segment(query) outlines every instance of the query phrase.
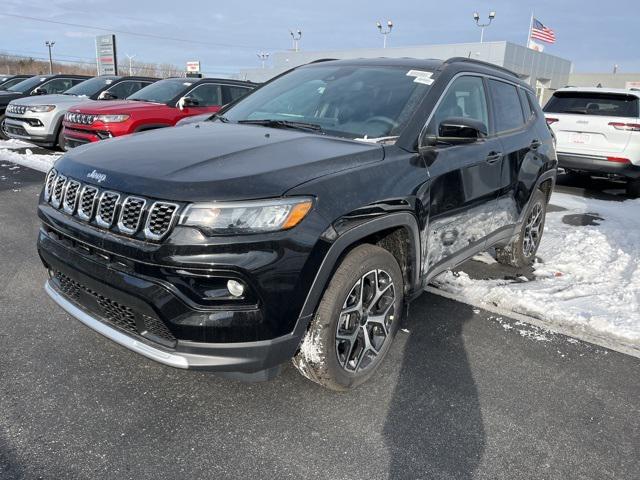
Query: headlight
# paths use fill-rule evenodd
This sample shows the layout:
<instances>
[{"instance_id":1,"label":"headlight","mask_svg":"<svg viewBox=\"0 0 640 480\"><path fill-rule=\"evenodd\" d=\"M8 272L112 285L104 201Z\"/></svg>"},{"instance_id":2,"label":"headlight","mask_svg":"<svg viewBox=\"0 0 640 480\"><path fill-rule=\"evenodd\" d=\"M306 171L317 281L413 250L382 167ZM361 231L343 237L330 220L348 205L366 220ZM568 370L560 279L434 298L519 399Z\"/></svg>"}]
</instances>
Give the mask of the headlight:
<instances>
[{"instance_id":1,"label":"headlight","mask_svg":"<svg viewBox=\"0 0 640 480\"><path fill-rule=\"evenodd\" d=\"M29 106L27 107L27 111L35 113L41 113L53 111L55 109L55 105L35 105L33 106Z\"/></svg>"},{"instance_id":2,"label":"headlight","mask_svg":"<svg viewBox=\"0 0 640 480\"><path fill-rule=\"evenodd\" d=\"M230 203L225 202L205 203L198 203L188 206L180 221L181 225L195 226L207 235L226 234L260 233L280 231L292 228L302 221L311 209L313 203L312 199L304 197L271 200L238 202Z\"/></svg>"},{"instance_id":3,"label":"headlight","mask_svg":"<svg viewBox=\"0 0 640 480\"><path fill-rule=\"evenodd\" d=\"M125 114L115 114L113 115L100 115L96 116L96 121L100 121L104 123L120 123L125 121L129 119L130 116Z\"/></svg>"}]
</instances>

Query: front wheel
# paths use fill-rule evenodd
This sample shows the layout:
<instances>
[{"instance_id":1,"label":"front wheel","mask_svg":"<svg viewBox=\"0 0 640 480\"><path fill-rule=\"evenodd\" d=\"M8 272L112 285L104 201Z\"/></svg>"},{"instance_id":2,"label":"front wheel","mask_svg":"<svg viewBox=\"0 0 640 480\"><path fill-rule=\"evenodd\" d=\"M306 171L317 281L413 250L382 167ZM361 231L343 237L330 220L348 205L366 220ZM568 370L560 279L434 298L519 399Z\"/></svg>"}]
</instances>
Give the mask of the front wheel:
<instances>
[{"instance_id":1,"label":"front wheel","mask_svg":"<svg viewBox=\"0 0 640 480\"><path fill-rule=\"evenodd\" d=\"M7 140L8 138L4 132L4 128L5 116L4 114L0 114L0 140Z\"/></svg>"},{"instance_id":2,"label":"front wheel","mask_svg":"<svg viewBox=\"0 0 640 480\"><path fill-rule=\"evenodd\" d=\"M330 389L344 391L363 383L375 373L388 351L399 326L403 302L404 282L400 267L394 256L386 250L378 246L366 244L356 247L343 260L329 283L299 351L293 359L294 366L306 377Z\"/></svg>"},{"instance_id":3,"label":"front wheel","mask_svg":"<svg viewBox=\"0 0 640 480\"><path fill-rule=\"evenodd\" d=\"M532 264L540 244L544 228L545 222L547 203L547 197L545 193L538 189L535 192L531 197L524 221L517 235L508 246L496 248L496 258L500 263L520 268Z\"/></svg>"}]
</instances>

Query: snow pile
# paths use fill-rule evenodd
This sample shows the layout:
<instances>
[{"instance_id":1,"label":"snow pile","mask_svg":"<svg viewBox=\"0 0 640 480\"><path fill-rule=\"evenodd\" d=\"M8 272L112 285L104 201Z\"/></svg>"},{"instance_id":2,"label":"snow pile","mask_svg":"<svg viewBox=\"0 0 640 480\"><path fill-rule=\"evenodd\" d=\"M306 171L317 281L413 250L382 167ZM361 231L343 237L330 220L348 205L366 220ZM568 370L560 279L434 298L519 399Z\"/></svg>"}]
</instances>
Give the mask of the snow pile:
<instances>
[{"instance_id":1,"label":"snow pile","mask_svg":"<svg viewBox=\"0 0 640 480\"><path fill-rule=\"evenodd\" d=\"M548 213L543 237L534 269L535 280L527 282L508 280L473 280L465 273L446 272L434 279L434 285L468 303L481 306L492 306L533 317L546 322L597 336L616 337L635 344L640 344L640 199L616 202L582 198L560 193L553 193L551 204L566 208L566 211ZM597 224L586 226L572 226L562 222L565 215L595 213L604 219Z\"/></svg>"},{"instance_id":2,"label":"snow pile","mask_svg":"<svg viewBox=\"0 0 640 480\"><path fill-rule=\"evenodd\" d=\"M32 145L23 141L15 139L10 139L6 140L0 140L0 149L14 149L31 147Z\"/></svg>"},{"instance_id":3,"label":"snow pile","mask_svg":"<svg viewBox=\"0 0 640 480\"><path fill-rule=\"evenodd\" d=\"M2 148L6 142L1 142L0 147L0 162L7 161L40 171L47 172L52 167L54 163L61 155L55 154L34 154L28 147L23 153L13 150L17 148L25 148L23 147L13 146L9 148Z\"/></svg>"}]
</instances>

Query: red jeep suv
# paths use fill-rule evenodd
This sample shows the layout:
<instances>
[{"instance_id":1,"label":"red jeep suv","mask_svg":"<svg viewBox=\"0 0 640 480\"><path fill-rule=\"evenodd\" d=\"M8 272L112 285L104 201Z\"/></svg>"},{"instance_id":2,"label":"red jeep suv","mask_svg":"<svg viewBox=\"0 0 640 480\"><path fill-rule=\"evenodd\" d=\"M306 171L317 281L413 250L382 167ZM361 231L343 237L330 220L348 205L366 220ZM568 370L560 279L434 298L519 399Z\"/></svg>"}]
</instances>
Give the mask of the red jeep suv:
<instances>
[{"instance_id":1,"label":"red jeep suv","mask_svg":"<svg viewBox=\"0 0 640 480\"><path fill-rule=\"evenodd\" d=\"M104 104L95 102L78 105L69 109L64 119L64 135L67 149L83 144L142 131L172 126L184 118L209 112L215 113L224 105L242 97L256 87L254 83L222 79L171 78L159 81L142 89L121 101L112 101Z\"/></svg>"}]
</instances>

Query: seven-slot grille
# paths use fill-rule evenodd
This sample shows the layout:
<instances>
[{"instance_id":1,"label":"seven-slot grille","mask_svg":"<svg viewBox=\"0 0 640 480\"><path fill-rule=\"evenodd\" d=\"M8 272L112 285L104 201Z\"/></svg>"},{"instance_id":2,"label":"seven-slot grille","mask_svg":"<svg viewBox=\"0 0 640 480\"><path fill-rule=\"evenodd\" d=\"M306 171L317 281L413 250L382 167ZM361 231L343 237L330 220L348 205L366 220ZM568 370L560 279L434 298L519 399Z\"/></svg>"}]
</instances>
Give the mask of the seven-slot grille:
<instances>
[{"instance_id":1,"label":"seven-slot grille","mask_svg":"<svg viewBox=\"0 0 640 480\"><path fill-rule=\"evenodd\" d=\"M108 229L117 226L117 231L129 235L134 235L141 230L147 239L157 241L161 240L173 229L180 206L172 202L156 201L152 203L147 199L135 196L126 196L118 192L100 189L91 185L84 185L77 181L58 174L54 168L46 176L44 190L44 199L54 207L87 222L94 222L101 227Z\"/></svg>"},{"instance_id":2,"label":"seven-slot grille","mask_svg":"<svg viewBox=\"0 0 640 480\"><path fill-rule=\"evenodd\" d=\"M26 113L27 108L28 107L24 105L20 105L10 104L7 108L7 113L16 114L20 114L22 115Z\"/></svg>"},{"instance_id":3,"label":"seven-slot grille","mask_svg":"<svg viewBox=\"0 0 640 480\"><path fill-rule=\"evenodd\" d=\"M91 125L96 119L97 115L85 114L78 113L72 112L67 112L65 115L65 120L71 123L86 125Z\"/></svg>"}]
</instances>

